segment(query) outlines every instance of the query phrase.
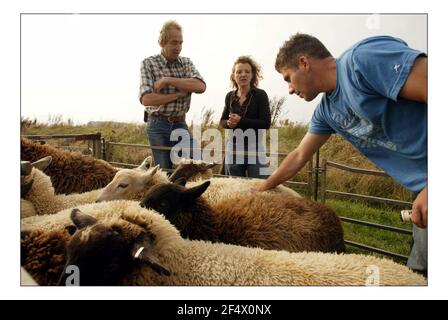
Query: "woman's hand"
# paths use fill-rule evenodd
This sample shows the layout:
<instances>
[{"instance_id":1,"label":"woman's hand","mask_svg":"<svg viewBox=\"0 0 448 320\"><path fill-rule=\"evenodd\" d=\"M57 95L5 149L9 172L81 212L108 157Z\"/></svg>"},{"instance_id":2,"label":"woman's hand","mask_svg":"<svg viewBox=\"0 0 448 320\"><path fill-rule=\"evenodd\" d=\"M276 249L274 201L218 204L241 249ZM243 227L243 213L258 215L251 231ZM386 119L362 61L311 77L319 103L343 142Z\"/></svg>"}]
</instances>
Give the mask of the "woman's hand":
<instances>
[{"instance_id":1,"label":"woman's hand","mask_svg":"<svg viewBox=\"0 0 448 320\"><path fill-rule=\"evenodd\" d=\"M238 114L232 113L229 114L229 119L227 121L227 125L232 129L236 127L241 119L241 118Z\"/></svg>"}]
</instances>

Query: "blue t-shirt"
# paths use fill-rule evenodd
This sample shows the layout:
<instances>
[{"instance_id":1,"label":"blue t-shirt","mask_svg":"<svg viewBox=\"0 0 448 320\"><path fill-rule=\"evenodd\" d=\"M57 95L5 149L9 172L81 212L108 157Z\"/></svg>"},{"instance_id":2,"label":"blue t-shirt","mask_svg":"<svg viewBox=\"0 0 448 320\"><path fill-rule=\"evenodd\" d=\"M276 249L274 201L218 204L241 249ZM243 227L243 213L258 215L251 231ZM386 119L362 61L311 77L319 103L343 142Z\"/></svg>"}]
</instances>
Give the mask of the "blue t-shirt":
<instances>
[{"instance_id":1,"label":"blue t-shirt","mask_svg":"<svg viewBox=\"0 0 448 320\"><path fill-rule=\"evenodd\" d=\"M409 75L416 58L425 54L419 51L409 48L404 41L388 36L377 36L360 41L336 59L337 71L337 82L335 90L330 94L325 94L314 112L311 122L309 132L317 134L326 134L339 133L374 163L408 189L416 193L427 185L427 104L409 100L398 97L400 91Z\"/></svg>"}]
</instances>

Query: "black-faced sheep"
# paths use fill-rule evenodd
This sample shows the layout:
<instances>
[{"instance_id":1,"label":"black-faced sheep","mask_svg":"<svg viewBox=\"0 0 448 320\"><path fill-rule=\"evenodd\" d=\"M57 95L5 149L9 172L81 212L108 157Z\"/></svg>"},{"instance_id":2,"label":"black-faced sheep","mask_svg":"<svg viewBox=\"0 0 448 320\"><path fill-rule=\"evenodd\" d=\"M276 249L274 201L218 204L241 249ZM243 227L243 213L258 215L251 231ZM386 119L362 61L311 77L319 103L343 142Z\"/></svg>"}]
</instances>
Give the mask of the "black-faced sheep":
<instances>
[{"instance_id":1,"label":"black-faced sheep","mask_svg":"<svg viewBox=\"0 0 448 320\"><path fill-rule=\"evenodd\" d=\"M48 271L44 268L39 269L43 262L52 270L63 269L64 264L80 265L80 284L85 285L103 284L130 285L187 285L196 286L225 285L308 285L321 286L328 285L361 286L374 284L383 285L426 285L426 280L406 267L387 259L381 259L371 256L322 253L308 252L294 253L183 239L176 228L160 214L140 207L138 203L133 201L112 201L108 202L85 205L76 210L65 210L55 215L30 217L21 221L25 236L22 240L22 261L30 261L22 264L26 269L41 285L56 284L54 276L51 283L38 281L41 279L48 280L48 276L42 274ZM61 249L55 250L51 246L59 246L68 236L67 227L73 224L79 226L69 243L70 248L66 261L52 261L51 257L54 252L62 259ZM97 257L102 257L101 268L97 267L98 261ZM64 284L65 275L62 275L61 284ZM43 243L38 242L40 238L44 238ZM43 237L51 234L51 239ZM39 235L33 238L32 234Z\"/></svg>"},{"instance_id":2,"label":"black-faced sheep","mask_svg":"<svg viewBox=\"0 0 448 320\"><path fill-rule=\"evenodd\" d=\"M21 140L21 160L34 162L47 156L52 156L52 162L45 172L50 177L55 190L56 194L61 194L80 193L102 188L110 182L116 174L117 170L105 161L87 155L83 155L79 152L72 152L59 149L47 144L42 145L22 137Z\"/></svg>"},{"instance_id":3,"label":"black-faced sheep","mask_svg":"<svg viewBox=\"0 0 448 320\"><path fill-rule=\"evenodd\" d=\"M162 184L151 187L141 203L142 207L151 208L163 214L175 226L179 229L182 237L194 240L205 240L224 243L295 252L308 251L335 252L344 252L343 231L339 218L328 206L292 196L267 193L248 194L234 197L228 202L211 205L201 196L211 184L208 180L197 187L185 188L186 179L179 179L176 183Z\"/></svg>"}]
</instances>

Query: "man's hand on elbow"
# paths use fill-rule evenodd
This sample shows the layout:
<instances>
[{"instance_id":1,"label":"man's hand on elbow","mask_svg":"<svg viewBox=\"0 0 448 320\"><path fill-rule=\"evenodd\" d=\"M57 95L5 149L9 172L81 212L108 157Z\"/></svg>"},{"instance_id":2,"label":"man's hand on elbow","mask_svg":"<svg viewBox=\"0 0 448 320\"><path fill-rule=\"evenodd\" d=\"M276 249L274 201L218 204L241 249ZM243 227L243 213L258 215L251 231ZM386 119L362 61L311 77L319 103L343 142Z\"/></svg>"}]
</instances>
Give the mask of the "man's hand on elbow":
<instances>
[{"instance_id":1,"label":"man's hand on elbow","mask_svg":"<svg viewBox=\"0 0 448 320\"><path fill-rule=\"evenodd\" d=\"M156 93L160 93L162 89L170 85L170 78L168 77L162 77L154 83L154 92Z\"/></svg>"}]
</instances>

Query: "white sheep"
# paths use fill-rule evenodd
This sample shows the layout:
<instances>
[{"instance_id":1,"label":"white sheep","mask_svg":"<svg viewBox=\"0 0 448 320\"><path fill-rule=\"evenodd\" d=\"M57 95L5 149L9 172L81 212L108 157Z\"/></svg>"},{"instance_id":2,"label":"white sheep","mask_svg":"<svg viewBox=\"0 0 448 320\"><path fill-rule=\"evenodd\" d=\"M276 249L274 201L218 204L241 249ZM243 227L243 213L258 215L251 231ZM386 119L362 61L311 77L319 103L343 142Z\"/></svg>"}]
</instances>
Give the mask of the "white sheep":
<instances>
[{"instance_id":1,"label":"white sheep","mask_svg":"<svg viewBox=\"0 0 448 320\"><path fill-rule=\"evenodd\" d=\"M42 281L48 278L49 270L62 270L61 260L66 257L60 242L68 241L66 265L75 265L79 267L80 285L188 285L192 286L229 285L266 285L361 286L373 284L398 286L407 285L427 285L426 280L406 267L389 260L371 256L322 253L293 253L183 239L176 228L161 215L153 211L142 208L134 201L113 201L86 205L78 209L66 210L50 216L39 216L22 219L22 264L33 277L42 285L55 284L55 272L51 283ZM78 229L71 238L66 230L73 222ZM60 280L60 284L70 283L69 275L64 272ZM49 255L59 259L50 260Z\"/></svg>"},{"instance_id":2,"label":"white sheep","mask_svg":"<svg viewBox=\"0 0 448 320\"><path fill-rule=\"evenodd\" d=\"M139 194L144 194L153 185L165 183L169 183L170 180L165 172L158 170L151 176L141 172L128 170L122 170L116 174L114 178L103 190L99 195L97 201L105 201L126 199L126 193ZM220 178L217 177L209 179L211 186L203 195L210 203L214 204L229 200L237 196L252 194L251 188L259 184L263 180L257 179L246 179L233 177L225 178ZM275 188L266 192L272 192L291 195L297 197L302 198L298 193L291 189L282 185L280 185ZM187 182L187 187L193 187L201 184L204 180L198 180ZM119 188L120 185L127 187Z\"/></svg>"}]
</instances>

